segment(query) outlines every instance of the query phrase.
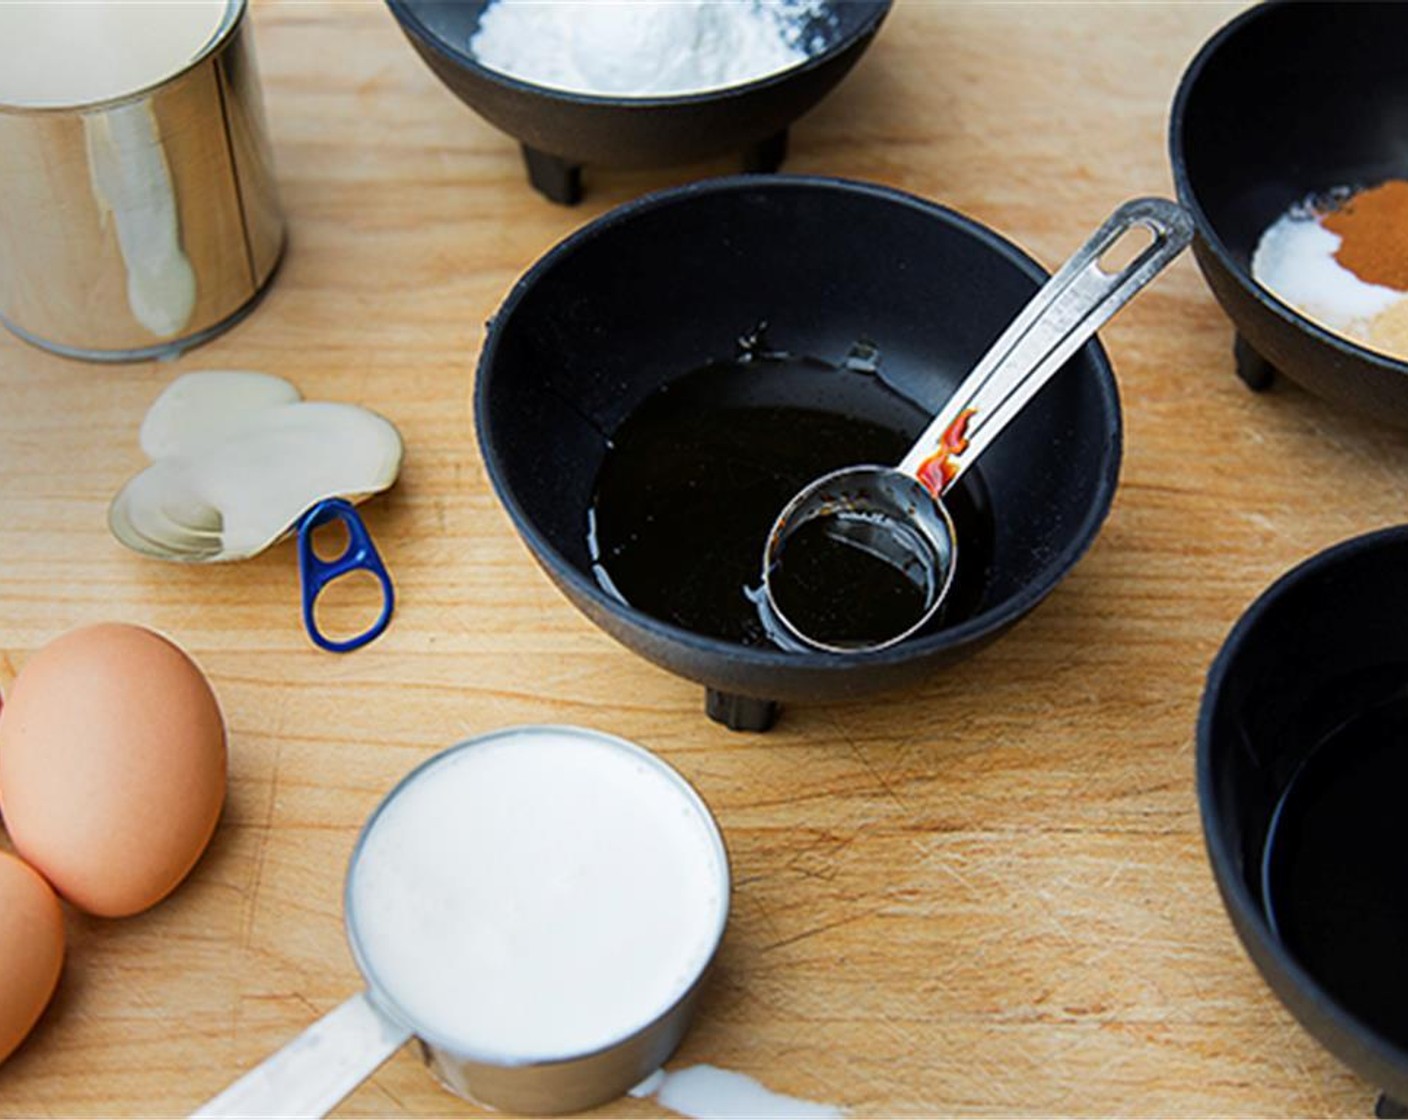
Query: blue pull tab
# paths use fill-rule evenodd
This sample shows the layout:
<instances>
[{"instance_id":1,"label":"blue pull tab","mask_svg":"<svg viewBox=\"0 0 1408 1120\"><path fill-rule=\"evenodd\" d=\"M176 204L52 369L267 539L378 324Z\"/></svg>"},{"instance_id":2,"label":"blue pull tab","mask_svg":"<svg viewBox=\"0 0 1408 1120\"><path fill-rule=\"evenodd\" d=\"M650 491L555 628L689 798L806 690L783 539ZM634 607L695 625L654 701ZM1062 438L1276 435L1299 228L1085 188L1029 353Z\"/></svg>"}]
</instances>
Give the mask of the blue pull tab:
<instances>
[{"instance_id":1,"label":"blue pull tab","mask_svg":"<svg viewBox=\"0 0 1408 1120\"><path fill-rule=\"evenodd\" d=\"M330 498L320 502L309 510L299 522L297 536L304 626L315 645L332 652L349 652L369 643L382 633L388 625L394 606L394 589L389 575L360 517L350 502L340 498ZM383 603L380 617L362 634L340 641L331 640L318 629L314 609L318 596L328 584L354 571L367 571L376 577L382 587ZM348 533L348 545L342 555L331 561L324 561L317 556L312 544L313 533L320 526L334 520L341 520Z\"/></svg>"}]
</instances>

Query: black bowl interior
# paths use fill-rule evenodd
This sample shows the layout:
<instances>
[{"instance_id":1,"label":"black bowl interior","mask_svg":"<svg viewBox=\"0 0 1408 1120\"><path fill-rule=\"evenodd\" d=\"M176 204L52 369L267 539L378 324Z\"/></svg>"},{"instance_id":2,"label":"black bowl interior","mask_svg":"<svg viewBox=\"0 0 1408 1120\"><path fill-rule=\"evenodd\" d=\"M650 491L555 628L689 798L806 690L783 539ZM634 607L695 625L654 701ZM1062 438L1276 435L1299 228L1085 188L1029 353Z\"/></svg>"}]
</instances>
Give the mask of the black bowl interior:
<instances>
[{"instance_id":1,"label":"black bowl interior","mask_svg":"<svg viewBox=\"0 0 1408 1120\"><path fill-rule=\"evenodd\" d=\"M1408 529L1395 528L1355 539L1318 556L1287 575L1258 600L1237 625L1209 673L1198 730L1198 787L1210 858L1235 927L1271 986L1313 1035L1357 1071L1400 1099L1408 1099L1408 1037L1403 1028L1401 969L1366 979L1355 974L1360 962L1325 941L1293 947L1275 917L1286 896L1269 905L1265 864L1277 809L1293 779L1304 784L1326 773L1326 753L1343 743L1343 730L1389 709L1401 712L1408 703L1408 601L1402 594L1402 575L1408 562ZM1360 822L1355 834L1381 827L1390 838L1401 831L1401 813L1388 820ZM1329 871L1341 882L1353 884L1358 857L1339 860ZM1352 909L1349 885L1338 918L1363 929L1365 920ZM1382 793L1401 802L1401 790L1385 789Z\"/></svg>"},{"instance_id":2,"label":"black bowl interior","mask_svg":"<svg viewBox=\"0 0 1408 1120\"><path fill-rule=\"evenodd\" d=\"M1408 424L1408 365L1337 335L1299 313L1251 278L1251 259L1262 233L1294 203L1337 188L1361 188L1408 174L1408 69L1402 65L1400 45L1408 34L1408 5L1270 1L1235 18L1205 44L1182 78L1170 117L1170 153L1179 196L1193 214L1199 233L1194 252L1211 288L1237 330L1237 371L1252 388L1265 388L1278 371L1324 398L1394 423Z\"/></svg>"},{"instance_id":3,"label":"black bowl interior","mask_svg":"<svg viewBox=\"0 0 1408 1120\"><path fill-rule=\"evenodd\" d=\"M480 362L476 406L482 450L497 490L534 552L572 595L616 616L631 614L599 589L591 572L585 520L608 439L623 419L667 382L734 353L737 339L765 320L771 346L838 364L861 337L878 343L884 379L933 412L1045 277L1037 266L1001 238L949 210L880 187L785 175L712 180L626 205L571 238L538 263L519 283L492 324ZM1049 591L1092 541L1112 499L1120 453L1120 419L1113 379L1097 343L1079 353L973 469L989 496L995 527L989 575L976 614L952 628L916 637L872 659L906 659L972 639L1013 621ZM678 633L674 636L731 658L763 663L776 658L828 666L844 660L827 654L781 654Z\"/></svg>"},{"instance_id":4,"label":"black bowl interior","mask_svg":"<svg viewBox=\"0 0 1408 1120\"><path fill-rule=\"evenodd\" d=\"M1175 145L1183 160L1191 197L1229 257L1246 271L1261 233L1295 201L1334 187L1371 185L1386 178L1408 174L1408 67L1403 66L1403 43L1408 40L1408 6L1389 4L1284 3L1257 9L1222 31L1191 70L1175 113L1180 134Z\"/></svg>"}]
</instances>

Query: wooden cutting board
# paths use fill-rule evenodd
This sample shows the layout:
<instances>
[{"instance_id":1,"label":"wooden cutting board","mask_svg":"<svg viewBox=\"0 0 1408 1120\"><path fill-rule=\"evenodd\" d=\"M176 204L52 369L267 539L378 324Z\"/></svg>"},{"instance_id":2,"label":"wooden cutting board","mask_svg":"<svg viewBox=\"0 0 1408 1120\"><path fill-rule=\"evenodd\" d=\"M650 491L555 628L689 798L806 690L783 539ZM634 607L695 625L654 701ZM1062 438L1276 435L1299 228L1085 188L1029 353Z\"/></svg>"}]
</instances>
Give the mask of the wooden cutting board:
<instances>
[{"instance_id":1,"label":"wooden cutting board","mask_svg":"<svg viewBox=\"0 0 1408 1120\"><path fill-rule=\"evenodd\" d=\"M671 1067L709 1063L859 1115L1367 1115L1374 1092L1321 1050L1273 999L1235 941L1206 865L1193 787L1192 729L1205 670L1237 615L1279 573L1333 541L1401 520L1408 505L1408 436L1336 412L1288 385L1254 396L1233 377L1230 328L1187 258L1101 334L1119 376L1127 428L1121 491L1097 544L1049 601L998 645L919 688L868 702L790 708L768 735L731 734L703 718L701 692L617 647L566 603L534 565L491 492L476 452L468 399L483 327L518 274L566 233L639 192L734 168L733 160L649 174L589 169L585 204L564 210L527 189L516 145L459 104L415 57L384 6L371 0L258 0L251 14L291 246L267 299L242 326L177 361L107 368L57 359L0 334L0 687L51 636L85 622L120 618L158 628L188 648L212 678L229 722L232 785L216 840L185 886L156 910L121 922L68 914L69 958L57 997L32 1037L0 1070L0 1115L184 1115L359 987L340 924L341 875L357 828L386 790L419 759L467 735L520 722L572 722L615 732L660 752L699 787L726 831L736 879L731 928L699 1022ZM788 169L881 181L970 213L1054 266L1124 197L1171 192L1165 131L1174 86L1197 47L1240 3L964 3L900 0L870 52L841 88L794 128ZM401 592L391 629L371 647L343 658L313 650L299 627L295 554L287 543L250 562L213 569L168 566L124 552L104 529L108 499L142 464L136 429L151 400L181 371L247 367L286 375L310 397L364 403L396 422L409 448L401 484L364 509ZM343 1115L459 1115L476 1111L439 1088L408 1047L341 1106ZM662 1115L654 1100L621 1100L602 1115Z\"/></svg>"}]
</instances>

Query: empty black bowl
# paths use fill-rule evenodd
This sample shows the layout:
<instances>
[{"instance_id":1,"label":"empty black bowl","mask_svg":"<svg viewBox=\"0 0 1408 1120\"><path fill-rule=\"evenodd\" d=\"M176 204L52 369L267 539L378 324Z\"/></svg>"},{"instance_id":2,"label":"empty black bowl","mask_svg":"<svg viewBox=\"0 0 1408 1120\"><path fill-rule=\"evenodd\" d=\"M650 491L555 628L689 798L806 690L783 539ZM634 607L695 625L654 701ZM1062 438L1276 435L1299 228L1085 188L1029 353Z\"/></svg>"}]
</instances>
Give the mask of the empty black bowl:
<instances>
[{"instance_id":1,"label":"empty black bowl","mask_svg":"<svg viewBox=\"0 0 1408 1120\"><path fill-rule=\"evenodd\" d=\"M665 668L708 687L710 714L733 727L765 729L779 700L813 701L861 695L921 679L1000 635L1049 593L1094 540L1115 493L1121 446L1121 418L1113 376L1099 343L1088 343L966 475L991 514L986 566L969 567L977 581L963 618L879 652L859 654L796 653L720 639L674 625L621 602L593 578L586 519L609 438L644 400L712 360L733 358L736 340L765 319L773 347L838 364L862 337L879 346L882 377L926 412L936 411L972 365L1046 278L1041 268L997 234L943 207L886 188L825 178L745 176L704 181L628 203L585 227L549 252L517 283L490 324L478 367L474 405L480 448L495 489L529 549L571 601L617 640ZM760 566L765 526L755 546Z\"/></svg>"},{"instance_id":2,"label":"empty black bowl","mask_svg":"<svg viewBox=\"0 0 1408 1120\"><path fill-rule=\"evenodd\" d=\"M1408 1101L1408 975L1401 966L1408 937L1408 848L1403 844L1402 807L1408 764L1408 599L1403 594L1403 572L1408 569L1408 528L1397 527L1349 540L1308 560L1275 583L1238 621L1208 674L1197 731L1197 787L1207 848L1218 887L1238 935L1271 988L1312 1035L1349 1067L1387 1093L1379 1115L1405 1115L1392 1101Z\"/></svg>"},{"instance_id":3,"label":"empty black bowl","mask_svg":"<svg viewBox=\"0 0 1408 1120\"><path fill-rule=\"evenodd\" d=\"M1295 202L1336 187L1361 187L1408 174L1408 67L1403 66L1403 43L1408 40L1408 4L1271 2L1258 5L1230 22L1205 44L1183 76L1171 112L1170 149L1178 195L1198 223L1195 256L1215 296L1235 325L1238 374L1253 388L1266 388L1276 370L1323 398L1394 423L1408 424L1408 365L1344 339L1309 320L1251 278L1251 258L1263 231Z\"/></svg>"},{"instance_id":4,"label":"empty black bowl","mask_svg":"<svg viewBox=\"0 0 1408 1120\"><path fill-rule=\"evenodd\" d=\"M581 197L581 166L647 167L689 162L735 151L744 153L745 171L774 171L786 155L788 127L839 83L871 42L890 7L890 0L834 0L813 29L825 46L799 66L749 83L712 92L669 97L623 98L580 94L547 88L511 78L479 63L468 49L488 0L387 0L388 6L415 49L446 86L488 122L521 142L531 183L551 200L571 204Z\"/></svg>"}]
</instances>

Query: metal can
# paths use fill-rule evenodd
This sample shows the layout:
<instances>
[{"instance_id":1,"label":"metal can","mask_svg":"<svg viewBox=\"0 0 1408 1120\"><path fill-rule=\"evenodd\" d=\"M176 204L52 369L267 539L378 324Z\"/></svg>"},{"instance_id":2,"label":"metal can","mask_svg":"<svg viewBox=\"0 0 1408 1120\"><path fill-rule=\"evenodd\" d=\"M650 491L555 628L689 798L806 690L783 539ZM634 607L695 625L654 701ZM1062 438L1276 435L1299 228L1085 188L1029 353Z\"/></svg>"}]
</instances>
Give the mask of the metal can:
<instances>
[{"instance_id":1,"label":"metal can","mask_svg":"<svg viewBox=\"0 0 1408 1120\"><path fill-rule=\"evenodd\" d=\"M0 321L25 341L66 356L98 361L127 361L169 356L201 343L234 324L252 308L277 268L285 238L247 15L247 0L227 0L213 34L173 71L155 74L138 88L71 103L52 97L31 101L0 88ZM118 5L139 20L141 5Z\"/></svg>"}]
</instances>

